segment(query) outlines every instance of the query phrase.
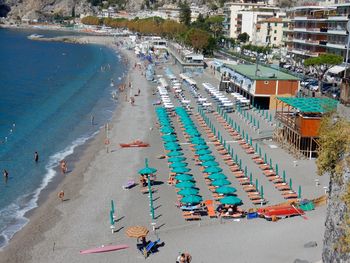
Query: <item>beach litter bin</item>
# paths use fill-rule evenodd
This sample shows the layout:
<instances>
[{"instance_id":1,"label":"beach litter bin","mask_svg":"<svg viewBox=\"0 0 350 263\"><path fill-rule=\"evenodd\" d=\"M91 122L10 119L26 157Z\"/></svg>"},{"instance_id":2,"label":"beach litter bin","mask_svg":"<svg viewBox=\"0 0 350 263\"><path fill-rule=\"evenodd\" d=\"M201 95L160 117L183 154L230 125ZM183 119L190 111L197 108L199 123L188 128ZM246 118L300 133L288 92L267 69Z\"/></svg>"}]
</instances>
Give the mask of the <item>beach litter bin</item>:
<instances>
[{"instance_id":1,"label":"beach litter bin","mask_svg":"<svg viewBox=\"0 0 350 263\"><path fill-rule=\"evenodd\" d=\"M247 219L253 219L258 218L258 213L256 212L249 212L251 213L247 213Z\"/></svg>"}]
</instances>

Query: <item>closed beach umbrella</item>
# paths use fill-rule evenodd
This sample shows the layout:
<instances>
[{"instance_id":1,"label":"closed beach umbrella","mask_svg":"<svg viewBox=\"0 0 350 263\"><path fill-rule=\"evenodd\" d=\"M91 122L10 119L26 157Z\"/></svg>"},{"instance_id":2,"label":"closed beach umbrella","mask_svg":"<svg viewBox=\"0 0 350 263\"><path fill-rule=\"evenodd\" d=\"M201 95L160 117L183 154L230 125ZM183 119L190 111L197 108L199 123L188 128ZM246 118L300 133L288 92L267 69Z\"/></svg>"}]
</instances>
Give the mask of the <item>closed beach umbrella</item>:
<instances>
[{"instance_id":1,"label":"closed beach umbrella","mask_svg":"<svg viewBox=\"0 0 350 263\"><path fill-rule=\"evenodd\" d=\"M207 168L202 172L209 173L218 173L222 171L222 169L220 167L216 166L212 166Z\"/></svg>"},{"instance_id":2,"label":"closed beach umbrella","mask_svg":"<svg viewBox=\"0 0 350 263\"><path fill-rule=\"evenodd\" d=\"M175 162L171 164L170 165L171 168L181 167L185 167L189 164L182 162Z\"/></svg>"},{"instance_id":3,"label":"closed beach umbrella","mask_svg":"<svg viewBox=\"0 0 350 263\"><path fill-rule=\"evenodd\" d=\"M197 149L196 154L202 156L200 155L205 155L213 153L212 152L212 151L208 149L204 149L202 150L198 150Z\"/></svg>"},{"instance_id":4,"label":"closed beach umbrella","mask_svg":"<svg viewBox=\"0 0 350 263\"><path fill-rule=\"evenodd\" d=\"M175 135L169 134L165 134L167 135L163 135L162 138L163 140L172 139L172 140L175 139L176 141L177 137Z\"/></svg>"},{"instance_id":5,"label":"closed beach umbrella","mask_svg":"<svg viewBox=\"0 0 350 263\"><path fill-rule=\"evenodd\" d=\"M185 173L189 171L190 171L190 169L186 167L176 167L170 172L177 173Z\"/></svg>"},{"instance_id":6,"label":"closed beach umbrella","mask_svg":"<svg viewBox=\"0 0 350 263\"><path fill-rule=\"evenodd\" d=\"M211 183L213 186L217 186L221 187L219 186L229 185L231 184L230 181L229 181L226 179L218 179L220 180L216 180Z\"/></svg>"},{"instance_id":7,"label":"closed beach umbrella","mask_svg":"<svg viewBox=\"0 0 350 263\"><path fill-rule=\"evenodd\" d=\"M148 159L145 159L145 168L144 168L140 170L139 169L139 174L152 174L156 172L158 170L154 168L148 166Z\"/></svg>"},{"instance_id":8,"label":"closed beach umbrella","mask_svg":"<svg viewBox=\"0 0 350 263\"><path fill-rule=\"evenodd\" d=\"M165 134L167 134L174 133L174 129L169 126L164 126L160 131Z\"/></svg>"},{"instance_id":9,"label":"closed beach umbrella","mask_svg":"<svg viewBox=\"0 0 350 263\"><path fill-rule=\"evenodd\" d=\"M237 197L233 196L229 196L222 198L220 201L221 204L234 205L238 205L242 203L242 200Z\"/></svg>"},{"instance_id":10,"label":"closed beach umbrella","mask_svg":"<svg viewBox=\"0 0 350 263\"><path fill-rule=\"evenodd\" d=\"M166 155L170 157L175 157L184 155L183 152L182 152L178 150L175 150L170 152Z\"/></svg>"},{"instance_id":11,"label":"closed beach umbrella","mask_svg":"<svg viewBox=\"0 0 350 263\"><path fill-rule=\"evenodd\" d=\"M302 190L301 185L299 185L298 192L298 198L300 199L301 198Z\"/></svg>"},{"instance_id":12,"label":"closed beach umbrella","mask_svg":"<svg viewBox=\"0 0 350 263\"><path fill-rule=\"evenodd\" d=\"M217 166L220 164L218 162L214 161L205 161L207 162L203 162L202 165L202 166L209 167L213 166Z\"/></svg>"},{"instance_id":13,"label":"closed beach umbrella","mask_svg":"<svg viewBox=\"0 0 350 263\"><path fill-rule=\"evenodd\" d=\"M181 146L177 143L173 142L167 142L167 144L166 142L164 146L167 147L173 147L178 148Z\"/></svg>"},{"instance_id":14,"label":"closed beach umbrella","mask_svg":"<svg viewBox=\"0 0 350 263\"><path fill-rule=\"evenodd\" d=\"M192 195L197 195L199 191L198 189L192 188L184 188L178 192L178 194L183 196Z\"/></svg>"},{"instance_id":15,"label":"closed beach umbrella","mask_svg":"<svg viewBox=\"0 0 350 263\"><path fill-rule=\"evenodd\" d=\"M283 171L283 181L285 184L286 180L286 173L287 172Z\"/></svg>"},{"instance_id":16,"label":"closed beach umbrella","mask_svg":"<svg viewBox=\"0 0 350 263\"><path fill-rule=\"evenodd\" d=\"M216 173L212 174L209 176L207 177L211 180L214 180L227 179L227 178L224 174L220 173Z\"/></svg>"},{"instance_id":17,"label":"closed beach umbrella","mask_svg":"<svg viewBox=\"0 0 350 263\"><path fill-rule=\"evenodd\" d=\"M228 186L223 186L218 188L214 191L217 193L222 194L232 194L236 192L237 191L236 188Z\"/></svg>"},{"instance_id":18,"label":"closed beach umbrella","mask_svg":"<svg viewBox=\"0 0 350 263\"><path fill-rule=\"evenodd\" d=\"M168 162L173 162L171 163L178 162L186 160L186 158L182 156L174 156L176 157L172 157L168 159Z\"/></svg>"},{"instance_id":19,"label":"closed beach umbrella","mask_svg":"<svg viewBox=\"0 0 350 263\"><path fill-rule=\"evenodd\" d=\"M195 204L200 203L202 201L202 197L197 195L186 195L188 196L184 196L181 200L182 203L186 203Z\"/></svg>"},{"instance_id":20,"label":"closed beach umbrella","mask_svg":"<svg viewBox=\"0 0 350 263\"><path fill-rule=\"evenodd\" d=\"M182 188L180 189L185 188L191 188L195 187L195 183L189 181L185 181L183 182L178 183L174 186L177 188Z\"/></svg>"},{"instance_id":21,"label":"closed beach umbrella","mask_svg":"<svg viewBox=\"0 0 350 263\"><path fill-rule=\"evenodd\" d=\"M211 155L201 155L203 156L199 156L199 160L204 161L208 161L215 160L215 158Z\"/></svg>"},{"instance_id":22,"label":"closed beach umbrella","mask_svg":"<svg viewBox=\"0 0 350 263\"><path fill-rule=\"evenodd\" d=\"M114 202L115 201L111 200L111 210L113 214L115 211Z\"/></svg>"},{"instance_id":23,"label":"closed beach umbrella","mask_svg":"<svg viewBox=\"0 0 350 263\"><path fill-rule=\"evenodd\" d=\"M175 179L181 181L193 181L194 179L192 175L186 174L179 174L175 176Z\"/></svg>"},{"instance_id":24,"label":"closed beach umbrella","mask_svg":"<svg viewBox=\"0 0 350 263\"><path fill-rule=\"evenodd\" d=\"M200 144L202 145L197 145L193 147L197 150L205 150L209 148L207 145Z\"/></svg>"},{"instance_id":25,"label":"closed beach umbrella","mask_svg":"<svg viewBox=\"0 0 350 263\"><path fill-rule=\"evenodd\" d=\"M149 232L147 228L143 226L131 226L126 229L126 232L125 232L128 237L138 238L142 237L146 237Z\"/></svg>"},{"instance_id":26,"label":"closed beach umbrella","mask_svg":"<svg viewBox=\"0 0 350 263\"><path fill-rule=\"evenodd\" d=\"M163 141L166 142L176 142L177 140L177 138L175 137L172 138L170 137L166 138L163 138Z\"/></svg>"}]
</instances>

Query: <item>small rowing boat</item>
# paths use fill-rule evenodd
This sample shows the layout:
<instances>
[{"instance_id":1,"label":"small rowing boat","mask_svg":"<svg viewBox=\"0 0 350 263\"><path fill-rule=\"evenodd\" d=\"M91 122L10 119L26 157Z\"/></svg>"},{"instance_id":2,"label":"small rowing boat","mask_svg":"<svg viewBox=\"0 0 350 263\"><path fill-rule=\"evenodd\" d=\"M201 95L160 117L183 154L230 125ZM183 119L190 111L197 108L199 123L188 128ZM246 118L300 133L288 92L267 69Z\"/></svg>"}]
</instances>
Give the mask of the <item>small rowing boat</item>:
<instances>
[{"instance_id":1,"label":"small rowing boat","mask_svg":"<svg viewBox=\"0 0 350 263\"><path fill-rule=\"evenodd\" d=\"M145 143L139 140L136 140L130 143L120 143L120 145L122 148L133 147L147 147L150 145L147 143Z\"/></svg>"}]
</instances>

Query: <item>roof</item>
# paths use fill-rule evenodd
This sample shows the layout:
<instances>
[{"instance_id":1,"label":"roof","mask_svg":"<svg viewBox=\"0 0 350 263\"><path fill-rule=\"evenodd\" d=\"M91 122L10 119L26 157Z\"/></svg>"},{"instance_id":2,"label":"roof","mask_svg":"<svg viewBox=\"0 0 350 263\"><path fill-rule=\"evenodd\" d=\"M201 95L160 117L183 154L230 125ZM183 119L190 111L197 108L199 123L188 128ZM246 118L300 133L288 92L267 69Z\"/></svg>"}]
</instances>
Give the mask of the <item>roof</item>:
<instances>
[{"instance_id":1,"label":"roof","mask_svg":"<svg viewBox=\"0 0 350 263\"><path fill-rule=\"evenodd\" d=\"M231 69L242 75L243 75L253 80L300 80L297 77L287 73L268 67L259 65L257 70L259 70L257 75L255 74L256 70L256 64L252 65L241 64L237 65L231 65L225 64L226 67Z\"/></svg>"},{"instance_id":2,"label":"roof","mask_svg":"<svg viewBox=\"0 0 350 263\"><path fill-rule=\"evenodd\" d=\"M271 17L264 20L258 22L268 22L279 23L283 22L282 18L278 17L280 18L275 17Z\"/></svg>"},{"instance_id":3,"label":"roof","mask_svg":"<svg viewBox=\"0 0 350 263\"><path fill-rule=\"evenodd\" d=\"M328 98L306 98L286 97L277 97L277 99L289 105L294 108L295 108L301 112L308 113L324 113L332 110L336 108L338 103L338 101Z\"/></svg>"}]
</instances>

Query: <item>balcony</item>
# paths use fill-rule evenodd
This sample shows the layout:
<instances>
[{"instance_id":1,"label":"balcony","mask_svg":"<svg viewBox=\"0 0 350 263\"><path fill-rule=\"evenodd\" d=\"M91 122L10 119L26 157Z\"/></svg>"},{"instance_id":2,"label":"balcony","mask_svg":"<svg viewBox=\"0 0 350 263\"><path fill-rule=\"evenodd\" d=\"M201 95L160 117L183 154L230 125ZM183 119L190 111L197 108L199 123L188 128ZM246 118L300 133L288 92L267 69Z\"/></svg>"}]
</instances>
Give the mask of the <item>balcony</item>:
<instances>
[{"instance_id":1,"label":"balcony","mask_svg":"<svg viewBox=\"0 0 350 263\"><path fill-rule=\"evenodd\" d=\"M294 16L296 17L292 18L292 20L298 20L299 21L304 20L308 20L308 17L306 16Z\"/></svg>"},{"instance_id":2,"label":"balcony","mask_svg":"<svg viewBox=\"0 0 350 263\"><path fill-rule=\"evenodd\" d=\"M330 16L329 15L328 20L333 21L347 21L349 19L347 15L339 15L333 16L334 15Z\"/></svg>"},{"instance_id":3,"label":"balcony","mask_svg":"<svg viewBox=\"0 0 350 263\"><path fill-rule=\"evenodd\" d=\"M347 33L345 29L341 29L341 30L333 28L328 28L328 29L327 33L330 34L345 35L347 35Z\"/></svg>"},{"instance_id":4,"label":"balcony","mask_svg":"<svg viewBox=\"0 0 350 263\"><path fill-rule=\"evenodd\" d=\"M329 41L326 45L327 47L339 49L346 49L346 45L343 43L329 43Z\"/></svg>"}]
</instances>

